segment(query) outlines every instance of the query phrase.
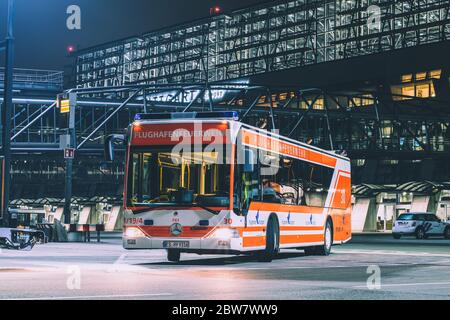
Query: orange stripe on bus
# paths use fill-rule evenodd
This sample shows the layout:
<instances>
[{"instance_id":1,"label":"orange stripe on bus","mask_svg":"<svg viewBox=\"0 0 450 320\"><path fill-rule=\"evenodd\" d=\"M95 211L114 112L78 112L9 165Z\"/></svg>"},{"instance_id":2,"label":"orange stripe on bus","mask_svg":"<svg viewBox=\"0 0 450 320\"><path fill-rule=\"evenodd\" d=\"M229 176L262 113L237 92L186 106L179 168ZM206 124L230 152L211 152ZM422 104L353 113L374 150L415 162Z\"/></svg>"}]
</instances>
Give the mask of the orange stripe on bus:
<instances>
[{"instance_id":1,"label":"orange stripe on bus","mask_svg":"<svg viewBox=\"0 0 450 320\"><path fill-rule=\"evenodd\" d=\"M281 226L280 229L282 231L320 231L324 230L324 227L322 226Z\"/></svg>"},{"instance_id":2,"label":"orange stripe on bus","mask_svg":"<svg viewBox=\"0 0 450 320\"><path fill-rule=\"evenodd\" d=\"M283 244L306 243L311 242L323 242L324 240L324 236L323 234L320 234L316 235L280 235L280 243Z\"/></svg>"},{"instance_id":3,"label":"orange stripe on bus","mask_svg":"<svg viewBox=\"0 0 450 320\"><path fill-rule=\"evenodd\" d=\"M266 246L266 238L263 236L257 236L253 237L244 237L243 240L243 247L257 247Z\"/></svg>"},{"instance_id":4,"label":"orange stripe on bus","mask_svg":"<svg viewBox=\"0 0 450 320\"><path fill-rule=\"evenodd\" d=\"M281 204L271 203L256 202L252 202L249 210L254 211L260 211L283 212L300 213L311 214L322 214L324 209L325 208L315 207L301 206Z\"/></svg>"},{"instance_id":5,"label":"orange stripe on bus","mask_svg":"<svg viewBox=\"0 0 450 320\"><path fill-rule=\"evenodd\" d=\"M280 235L280 244L293 244L324 242L324 235L320 234L318 235ZM266 238L263 236L257 236L253 237L247 237L243 238L243 247L261 247L266 245Z\"/></svg>"}]
</instances>

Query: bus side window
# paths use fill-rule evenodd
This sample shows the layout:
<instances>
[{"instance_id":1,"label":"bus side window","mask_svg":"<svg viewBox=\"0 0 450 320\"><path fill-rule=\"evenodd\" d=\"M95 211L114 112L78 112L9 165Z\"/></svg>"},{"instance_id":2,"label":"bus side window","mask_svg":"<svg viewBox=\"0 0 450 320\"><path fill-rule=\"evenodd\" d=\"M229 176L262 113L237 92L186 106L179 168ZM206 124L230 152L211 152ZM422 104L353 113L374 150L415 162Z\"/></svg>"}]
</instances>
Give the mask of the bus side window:
<instances>
[{"instance_id":1,"label":"bus side window","mask_svg":"<svg viewBox=\"0 0 450 320\"><path fill-rule=\"evenodd\" d=\"M331 181L334 173L334 169L319 165L310 163L306 163L306 168L305 187L306 203L308 206L323 207L325 206L329 190L331 186Z\"/></svg>"},{"instance_id":2,"label":"bus side window","mask_svg":"<svg viewBox=\"0 0 450 320\"><path fill-rule=\"evenodd\" d=\"M334 171L333 169L325 167L302 160L288 157L281 157L278 167L273 164L275 174L263 177L264 195L264 202L281 203L292 205L302 205L322 207L326 205L325 204Z\"/></svg>"}]
</instances>

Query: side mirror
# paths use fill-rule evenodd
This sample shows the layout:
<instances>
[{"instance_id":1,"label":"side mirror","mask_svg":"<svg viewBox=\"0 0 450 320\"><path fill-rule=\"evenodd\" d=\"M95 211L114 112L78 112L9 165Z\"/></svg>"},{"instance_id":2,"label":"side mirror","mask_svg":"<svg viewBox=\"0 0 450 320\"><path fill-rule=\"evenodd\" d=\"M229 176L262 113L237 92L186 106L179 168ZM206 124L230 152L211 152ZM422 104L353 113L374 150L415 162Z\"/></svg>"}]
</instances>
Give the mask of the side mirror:
<instances>
[{"instance_id":1,"label":"side mirror","mask_svg":"<svg viewBox=\"0 0 450 320\"><path fill-rule=\"evenodd\" d=\"M254 154L253 150L247 149L245 149L244 152L244 165L243 172L246 173L250 173L254 172L255 168L255 161Z\"/></svg>"},{"instance_id":2,"label":"side mirror","mask_svg":"<svg viewBox=\"0 0 450 320\"><path fill-rule=\"evenodd\" d=\"M122 135L117 134L113 135L109 135L105 140L104 152L106 161L110 161L110 162L114 161L115 145L115 144L120 143L124 144L126 140L126 139L125 135Z\"/></svg>"}]
</instances>

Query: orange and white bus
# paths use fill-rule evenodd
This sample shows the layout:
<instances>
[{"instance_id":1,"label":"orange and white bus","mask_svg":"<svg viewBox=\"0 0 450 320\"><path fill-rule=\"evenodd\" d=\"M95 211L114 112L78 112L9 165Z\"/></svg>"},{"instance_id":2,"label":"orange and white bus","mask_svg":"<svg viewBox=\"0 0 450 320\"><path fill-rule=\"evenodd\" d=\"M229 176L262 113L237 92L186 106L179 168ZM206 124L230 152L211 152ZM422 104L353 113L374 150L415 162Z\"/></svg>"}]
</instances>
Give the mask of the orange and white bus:
<instances>
[{"instance_id":1,"label":"orange and white bus","mask_svg":"<svg viewBox=\"0 0 450 320\"><path fill-rule=\"evenodd\" d=\"M179 262L181 253L214 254L254 254L262 261L270 261L282 249L303 249L308 254L329 255L333 244L342 244L351 239L351 172L349 159L342 156L239 122L236 112L211 112L205 113L142 114L136 116L136 121L129 127L127 137L127 153L124 198L125 211L123 244L125 249L167 249L169 261Z\"/></svg>"}]
</instances>

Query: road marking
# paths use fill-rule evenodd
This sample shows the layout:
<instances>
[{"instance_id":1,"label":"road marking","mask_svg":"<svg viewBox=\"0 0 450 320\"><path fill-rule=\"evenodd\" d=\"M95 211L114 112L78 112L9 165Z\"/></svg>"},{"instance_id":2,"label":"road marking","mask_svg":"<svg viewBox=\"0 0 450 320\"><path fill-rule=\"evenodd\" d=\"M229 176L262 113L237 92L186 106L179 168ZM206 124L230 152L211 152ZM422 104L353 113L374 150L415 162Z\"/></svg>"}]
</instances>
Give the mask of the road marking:
<instances>
[{"instance_id":1,"label":"road marking","mask_svg":"<svg viewBox=\"0 0 450 320\"><path fill-rule=\"evenodd\" d=\"M376 254L383 255L408 256L413 256L434 257L450 257L450 254L431 253L421 252L413 252L395 251L373 250L346 249L342 250L339 249L334 251L337 253L350 254L363 254L378 255Z\"/></svg>"},{"instance_id":2,"label":"road marking","mask_svg":"<svg viewBox=\"0 0 450 320\"><path fill-rule=\"evenodd\" d=\"M123 262L127 256L127 255L128 254L124 253L111 265L106 269L106 272L111 273L115 272L119 272L121 267L125 265L129 266Z\"/></svg>"},{"instance_id":3,"label":"road marking","mask_svg":"<svg viewBox=\"0 0 450 320\"><path fill-rule=\"evenodd\" d=\"M397 287L416 286L426 286L445 285L450 285L450 282L430 282L428 283L412 283L394 284L382 284L381 287ZM354 286L351 288L367 288L367 285L363 286Z\"/></svg>"},{"instance_id":4,"label":"road marking","mask_svg":"<svg viewBox=\"0 0 450 320\"><path fill-rule=\"evenodd\" d=\"M43 300L74 300L97 299L120 298L128 298L151 297L171 296L174 294L168 293L157 293L153 294L135 294L113 295L101 295L83 296L79 296L53 297L49 297L27 298L23 298L5 299L3 300L7 301L26 300L24 301Z\"/></svg>"},{"instance_id":5,"label":"road marking","mask_svg":"<svg viewBox=\"0 0 450 320\"><path fill-rule=\"evenodd\" d=\"M339 268L343 269L348 268L362 268L366 269L369 264L365 262L357 265L325 265L319 266L315 265L305 266L299 266L285 267L281 266L273 267L245 267L227 266L223 266L217 267L213 266L209 268L204 268L195 269L194 272L201 271L227 271L231 270L236 271L259 270L293 270L316 269L332 269ZM388 267L405 266L405 263L384 263L379 266L384 267ZM188 271L193 269L187 268L179 268L175 270L184 270ZM417 265L421 263L411 263L407 265ZM153 271L164 270L162 269L151 269Z\"/></svg>"}]
</instances>

